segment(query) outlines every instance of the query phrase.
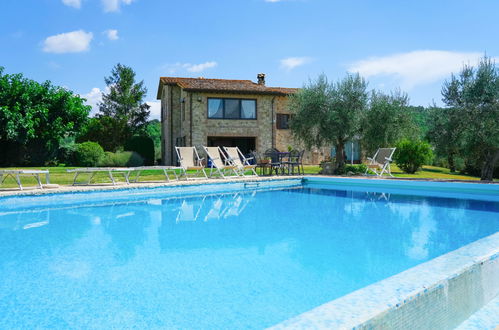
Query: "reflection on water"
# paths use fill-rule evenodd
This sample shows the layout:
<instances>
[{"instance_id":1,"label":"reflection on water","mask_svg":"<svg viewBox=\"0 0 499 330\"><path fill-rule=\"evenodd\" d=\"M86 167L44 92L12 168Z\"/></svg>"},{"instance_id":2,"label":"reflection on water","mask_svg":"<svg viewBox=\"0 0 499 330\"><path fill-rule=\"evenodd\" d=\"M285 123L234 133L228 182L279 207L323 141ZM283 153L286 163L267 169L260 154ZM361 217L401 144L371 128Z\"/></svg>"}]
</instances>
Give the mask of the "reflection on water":
<instances>
[{"instance_id":1,"label":"reflection on water","mask_svg":"<svg viewBox=\"0 0 499 330\"><path fill-rule=\"evenodd\" d=\"M271 325L335 298L491 234L499 229L498 203L490 202L392 194L380 192L362 192L306 187L273 191L246 190L241 192L172 198L136 198L92 207L84 206L70 208L54 207L0 213L0 328L25 327L81 327L84 319L85 327L138 327L191 328L195 325L201 328L259 328Z\"/></svg>"}]
</instances>

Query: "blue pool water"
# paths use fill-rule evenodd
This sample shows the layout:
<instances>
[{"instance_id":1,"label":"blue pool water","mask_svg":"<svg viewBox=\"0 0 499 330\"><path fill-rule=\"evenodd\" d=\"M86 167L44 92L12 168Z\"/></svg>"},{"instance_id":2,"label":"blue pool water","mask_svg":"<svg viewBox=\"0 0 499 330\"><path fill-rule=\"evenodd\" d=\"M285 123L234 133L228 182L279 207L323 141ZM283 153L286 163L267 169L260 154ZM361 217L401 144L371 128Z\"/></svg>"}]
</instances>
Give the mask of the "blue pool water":
<instances>
[{"instance_id":1,"label":"blue pool water","mask_svg":"<svg viewBox=\"0 0 499 330\"><path fill-rule=\"evenodd\" d=\"M243 189L217 193L211 189L192 195L174 197L155 189L141 193L117 192L0 199L0 328L229 328L260 328L272 325L363 287L499 231L499 202L405 195L403 191L388 193L382 191L359 191L308 184L269 190Z\"/></svg>"}]
</instances>

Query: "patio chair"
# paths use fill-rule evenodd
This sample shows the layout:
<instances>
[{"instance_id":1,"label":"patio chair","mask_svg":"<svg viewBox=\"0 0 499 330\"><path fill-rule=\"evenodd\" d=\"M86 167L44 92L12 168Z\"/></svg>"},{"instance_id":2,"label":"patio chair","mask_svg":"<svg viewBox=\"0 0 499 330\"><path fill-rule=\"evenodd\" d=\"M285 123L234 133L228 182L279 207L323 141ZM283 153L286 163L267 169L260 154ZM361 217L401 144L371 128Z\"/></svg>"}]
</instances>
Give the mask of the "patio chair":
<instances>
[{"instance_id":1,"label":"patio chair","mask_svg":"<svg viewBox=\"0 0 499 330\"><path fill-rule=\"evenodd\" d=\"M20 190L23 190L23 185L22 187L20 176L33 176L37 181L37 185L39 189L44 189L40 178L40 174L45 174L46 178L46 184L49 185L50 183L49 170L0 170L0 186L4 182L7 177L12 177L16 182Z\"/></svg>"},{"instance_id":2,"label":"patio chair","mask_svg":"<svg viewBox=\"0 0 499 330\"><path fill-rule=\"evenodd\" d=\"M379 148L376 152L372 158L367 158L369 162L365 173L366 176L370 170L377 176L381 176L385 173L393 177L391 173L390 163L392 162L392 157L396 149L397 148Z\"/></svg>"},{"instance_id":3,"label":"patio chair","mask_svg":"<svg viewBox=\"0 0 499 330\"><path fill-rule=\"evenodd\" d=\"M254 157L247 158L244 156L238 147L222 147L226 153L231 164L232 165L236 166L238 171L240 175L245 176L257 176L255 169L257 165L250 164L250 160ZM251 171L251 175L246 175L246 171Z\"/></svg>"},{"instance_id":4,"label":"patio chair","mask_svg":"<svg viewBox=\"0 0 499 330\"><path fill-rule=\"evenodd\" d=\"M283 168L287 166L287 174L289 175L290 173L294 175L295 173L295 167L298 171L298 175L302 175L304 174L303 165L302 161L304 153L304 150L300 151L296 150L292 150L289 154L288 160L283 162L282 163Z\"/></svg>"},{"instance_id":5,"label":"patio chair","mask_svg":"<svg viewBox=\"0 0 499 330\"><path fill-rule=\"evenodd\" d=\"M256 165L256 166L255 170L260 169L260 175L266 175L267 169L269 169L269 173L271 168L270 164L270 160L264 158L264 156L260 153L256 151L252 151L251 154L253 158Z\"/></svg>"},{"instance_id":6,"label":"patio chair","mask_svg":"<svg viewBox=\"0 0 499 330\"><path fill-rule=\"evenodd\" d=\"M207 179L208 177L205 171L205 169L202 163L203 158L200 158L198 153L195 147L179 147L175 147L182 173L180 174L185 176L187 180L202 179ZM192 171L192 170L196 171L193 176L188 176L188 171ZM204 176L200 176L201 173Z\"/></svg>"},{"instance_id":7,"label":"patio chair","mask_svg":"<svg viewBox=\"0 0 499 330\"><path fill-rule=\"evenodd\" d=\"M231 164L229 160L225 158L226 162L225 164L220 155L224 155L221 151L220 147L206 147L205 145L204 149L207 155L211 162L210 169L210 177L212 177L214 171L220 175L223 179L232 178L236 178L240 176L236 170L237 166ZM227 175L232 174L234 175Z\"/></svg>"},{"instance_id":8,"label":"patio chair","mask_svg":"<svg viewBox=\"0 0 499 330\"><path fill-rule=\"evenodd\" d=\"M264 156L265 158L269 158L271 159L270 166L270 172L271 174L274 170L277 176L278 173L280 169L281 171L282 166L281 161L280 151L274 148L272 148L265 151Z\"/></svg>"}]
</instances>

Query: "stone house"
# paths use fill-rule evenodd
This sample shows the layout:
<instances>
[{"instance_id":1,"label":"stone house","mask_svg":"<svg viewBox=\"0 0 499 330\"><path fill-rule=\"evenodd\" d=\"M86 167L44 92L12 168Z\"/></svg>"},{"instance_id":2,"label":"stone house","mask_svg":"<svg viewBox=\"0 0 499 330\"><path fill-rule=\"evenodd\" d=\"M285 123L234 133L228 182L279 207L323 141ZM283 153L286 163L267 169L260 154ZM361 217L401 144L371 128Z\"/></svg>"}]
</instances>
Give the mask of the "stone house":
<instances>
[{"instance_id":1,"label":"stone house","mask_svg":"<svg viewBox=\"0 0 499 330\"><path fill-rule=\"evenodd\" d=\"M177 161L174 146L195 146L200 153L203 146L238 146L245 154L254 149L262 153L271 148L276 148L281 151L287 151L289 146L299 148L298 144L294 142L288 126L290 115L287 105L288 96L298 90L294 88L271 87L265 86L265 74L258 74L256 83L249 80L237 80L194 78L160 77L157 99L161 101L162 147L162 155L163 163L167 165L175 165ZM330 147L322 150L306 151L304 163L318 164L321 160L330 155Z\"/></svg>"}]
</instances>

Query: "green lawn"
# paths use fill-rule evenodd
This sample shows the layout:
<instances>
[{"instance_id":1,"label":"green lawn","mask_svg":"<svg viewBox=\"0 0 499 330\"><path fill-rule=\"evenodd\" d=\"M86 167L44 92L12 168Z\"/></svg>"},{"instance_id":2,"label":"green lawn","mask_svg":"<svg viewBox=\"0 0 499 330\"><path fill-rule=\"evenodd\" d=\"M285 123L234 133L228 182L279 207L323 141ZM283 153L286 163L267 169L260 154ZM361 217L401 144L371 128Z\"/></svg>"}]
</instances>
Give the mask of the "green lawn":
<instances>
[{"instance_id":1,"label":"green lawn","mask_svg":"<svg viewBox=\"0 0 499 330\"><path fill-rule=\"evenodd\" d=\"M451 173L448 169L439 167L429 166L424 166L423 169L415 174L407 174L402 172L396 165L392 165L392 172L395 177L414 178L465 180L479 180L479 178L470 176L463 175L456 173ZM74 173L67 173L67 170L75 167L35 167L29 168L27 167L23 169L48 169L50 172L50 181L52 184L67 185L72 184ZM164 176L161 171L154 170L142 171L140 181L164 181ZM305 174L318 174L320 170L320 166L308 165L304 166ZM94 177L98 183L110 183L109 179L105 173L99 173ZM18 186L12 178L7 178L1 188L9 188ZM36 182L35 178L23 177L22 180L23 185L28 186L34 186ZM82 174L78 182L88 178L88 174ZM123 181L122 176L115 174L116 181ZM45 178L42 175L42 181L43 183ZM4 170L9 168L0 168ZM131 178L134 178L133 172Z\"/></svg>"},{"instance_id":2,"label":"green lawn","mask_svg":"<svg viewBox=\"0 0 499 330\"><path fill-rule=\"evenodd\" d=\"M392 171L392 174L396 177L410 178L433 179L463 180L480 180L479 177L470 176L452 172L451 173L449 169L440 167L432 166L423 166L422 170L413 174L409 174L405 173L401 170L393 163L391 167Z\"/></svg>"}]
</instances>

